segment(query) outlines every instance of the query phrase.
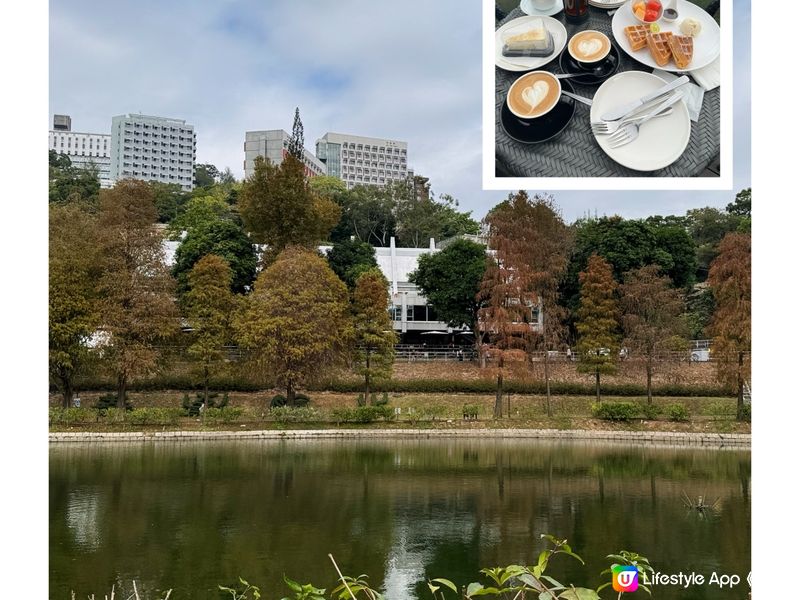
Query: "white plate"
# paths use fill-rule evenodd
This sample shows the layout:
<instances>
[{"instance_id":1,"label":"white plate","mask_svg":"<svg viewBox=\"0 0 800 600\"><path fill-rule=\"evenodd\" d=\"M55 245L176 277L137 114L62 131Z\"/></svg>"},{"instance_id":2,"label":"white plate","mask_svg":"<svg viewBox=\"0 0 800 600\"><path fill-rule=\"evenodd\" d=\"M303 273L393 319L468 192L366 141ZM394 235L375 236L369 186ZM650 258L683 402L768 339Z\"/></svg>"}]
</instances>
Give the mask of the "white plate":
<instances>
[{"instance_id":1,"label":"white plate","mask_svg":"<svg viewBox=\"0 0 800 600\"><path fill-rule=\"evenodd\" d=\"M541 10L536 8L533 4L532 0L522 0L520 4L520 8L526 15L535 16L552 16L561 12L564 8L564 0L554 0L552 7L548 9Z\"/></svg>"},{"instance_id":2,"label":"white plate","mask_svg":"<svg viewBox=\"0 0 800 600\"><path fill-rule=\"evenodd\" d=\"M589 0L589 5L597 7L603 9L610 9L617 8L623 4L628 0Z\"/></svg>"},{"instance_id":3,"label":"white plate","mask_svg":"<svg viewBox=\"0 0 800 600\"><path fill-rule=\"evenodd\" d=\"M694 40L693 58L688 68L683 70L678 69L673 60L663 67L658 66L647 47L635 52L631 50L630 45L624 31L626 26L641 24L632 13L629 1L619 8L612 18L612 28L613 34L619 46L629 55L641 63L656 69L674 72L686 72L704 67L716 59L720 52L720 28L714 19L703 9L685 0L678 0L677 8L679 15L678 19L672 23L666 22L663 18L657 21L662 33L670 31L680 36L680 23L686 18L690 17L698 20L702 27L701 32ZM666 0L662 0L662 4L666 4Z\"/></svg>"},{"instance_id":4,"label":"white plate","mask_svg":"<svg viewBox=\"0 0 800 600\"><path fill-rule=\"evenodd\" d=\"M676 161L684 152L689 141L691 130L691 121L684 101L680 101L675 104L671 115L650 120L641 127L638 138L629 144L613 149L609 147L607 135L595 135L599 145L608 156L621 165L639 171L652 171L664 168ZM618 74L605 81L598 89L593 98L593 104L590 110L590 119L594 121L611 109L631 102L664 86L666 82L655 75L641 71L626 71Z\"/></svg>"},{"instance_id":5,"label":"white plate","mask_svg":"<svg viewBox=\"0 0 800 600\"><path fill-rule=\"evenodd\" d=\"M556 58L567 44L567 32L563 24L551 17L543 16L526 16L513 19L496 30L495 39L495 62L497 67L509 71L520 72L538 69ZM543 57L511 57L507 58L502 56L503 42L502 34L507 30L518 25L523 24L527 21L532 21L540 18L553 37L554 43L554 51L551 55Z\"/></svg>"}]
</instances>

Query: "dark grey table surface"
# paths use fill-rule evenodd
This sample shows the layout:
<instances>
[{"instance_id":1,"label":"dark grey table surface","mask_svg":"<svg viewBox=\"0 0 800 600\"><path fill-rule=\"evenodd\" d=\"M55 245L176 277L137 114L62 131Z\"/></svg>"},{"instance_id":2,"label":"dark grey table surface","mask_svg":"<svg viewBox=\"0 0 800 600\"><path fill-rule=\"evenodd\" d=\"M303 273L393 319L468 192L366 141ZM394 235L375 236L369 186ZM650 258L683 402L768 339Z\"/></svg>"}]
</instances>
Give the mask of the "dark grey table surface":
<instances>
[{"instance_id":1,"label":"dark grey table surface","mask_svg":"<svg viewBox=\"0 0 800 600\"><path fill-rule=\"evenodd\" d=\"M496 84L496 168L498 176L533 177L674 177L707 176L713 173L706 168L718 157L720 146L720 88L705 92L698 122L691 122L691 134L687 148L677 161L663 169L649 172L636 171L620 165L607 156L597 143L589 127L589 107L576 102L575 114L565 130L554 139L538 144L524 144L511 139L501 127L500 116L508 88L523 73L506 71L496 66L495 72ZM652 68L636 61L620 48L614 39L611 29L611 19L606 10L589 6L589 19L578 25L567 23L563 11L553 17L565 25L569 37L583 29L594 29L606 33L619 50L620 60L618 72L637 70L652 72ZM591 98L599 86L573 84L577 94ZM541 69L560 73L558 55ZM511 20L526 15L517 7L497 27Z\"/></svg>"}]
</instances>

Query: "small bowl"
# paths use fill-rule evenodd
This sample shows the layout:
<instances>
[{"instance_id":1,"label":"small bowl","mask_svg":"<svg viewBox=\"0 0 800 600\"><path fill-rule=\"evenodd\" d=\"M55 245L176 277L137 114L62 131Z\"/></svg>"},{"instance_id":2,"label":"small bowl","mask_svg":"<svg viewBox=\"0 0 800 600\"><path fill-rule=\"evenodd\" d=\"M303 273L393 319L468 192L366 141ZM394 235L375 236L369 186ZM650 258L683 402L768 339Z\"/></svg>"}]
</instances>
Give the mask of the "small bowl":
<instances>
[{"instance_id":1,"label":"small bowl","mask_svg":"<svg viewBox=\"0 0 800 600\"><path fill-rule=\"evenodd\" d=\"M647 4L647 0L632 0L630 3L631 13L637 21L643 24L649 25L656 22L662 18L664 12L664 8L663 3L661 3L658 14L657 18L655 20L647 21L643 19L639 18L634 10L634 6L641 3Z\"/></svg>"}]
</instances>

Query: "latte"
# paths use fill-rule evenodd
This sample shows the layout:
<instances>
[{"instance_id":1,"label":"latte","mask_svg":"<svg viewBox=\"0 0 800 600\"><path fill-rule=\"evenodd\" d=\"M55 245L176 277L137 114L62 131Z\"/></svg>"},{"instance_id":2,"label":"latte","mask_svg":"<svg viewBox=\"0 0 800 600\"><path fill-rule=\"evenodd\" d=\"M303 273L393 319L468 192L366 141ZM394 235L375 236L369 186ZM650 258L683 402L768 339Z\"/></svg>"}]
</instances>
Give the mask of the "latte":
<instances>
[{"instance_id":1,"label":"latte","mask_svg":"<svg viewBox=\"0 0 800 600\"><path fill-rule=\"evenodd\" d=\"M507 101L510 111L519 118L529 119L539 117L550 111L557 103L561 94L560 81L550 73L542 71L534 71L524 75L514 82L508 92Z\"/></svg>"},{"instance_id":2,"label":"latte","mask_svg":"<svg viewBox=\"0 0 800 600\"><path fill-rule=\"evenodd\" d=\"M569 54L576 60L580 62L587 63L597 62L605 58L611 50L611 43L608 37L601 32L593 30L586 30L578 33L571 38L568 45Z\"/></svg>"}]
</instances>

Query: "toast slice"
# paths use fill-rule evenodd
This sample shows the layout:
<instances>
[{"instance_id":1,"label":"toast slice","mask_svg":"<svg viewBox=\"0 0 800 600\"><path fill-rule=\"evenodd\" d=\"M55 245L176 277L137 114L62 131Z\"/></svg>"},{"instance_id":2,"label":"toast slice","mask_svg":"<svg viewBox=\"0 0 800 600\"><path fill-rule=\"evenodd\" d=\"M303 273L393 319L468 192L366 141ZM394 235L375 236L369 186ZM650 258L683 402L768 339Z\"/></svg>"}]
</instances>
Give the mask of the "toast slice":
<instances>
[{"instance_id":1,"label":"toast slice","mask_svg":"<svg viewBox=\"0 0 800 600\"><path fill-rule=\"evenodd\" d=\"M630 44L632 51L637 51L643 48L647 45L647 36L650 30L646 25L632 25L624 28L624 31Z\"/></svg>"},{"instance_id":2,"label":"toast slice","mask_svg":"<svg viewBox=\"0 0 800 600\"><path fill-rule=\"evenodd\" d=\"M653 58L659 67L663 67L670 61L672 54L669 43L669 39L674 35L670 32L661 32L659 33L649 33L647 36L647 44Z\"/></svg>"},{"instance_id":3,"label":"toast slice","mask_svg":"<svg viewBox=\"0 0 800 600\"><path fill-rule=\"evenodd\" d=\"M674 61L679 69L686 69L692 61L693 53L693 38L688 36L681 36L673 35L668 40L668 44Z\"/></svg>"}]
</instances>

